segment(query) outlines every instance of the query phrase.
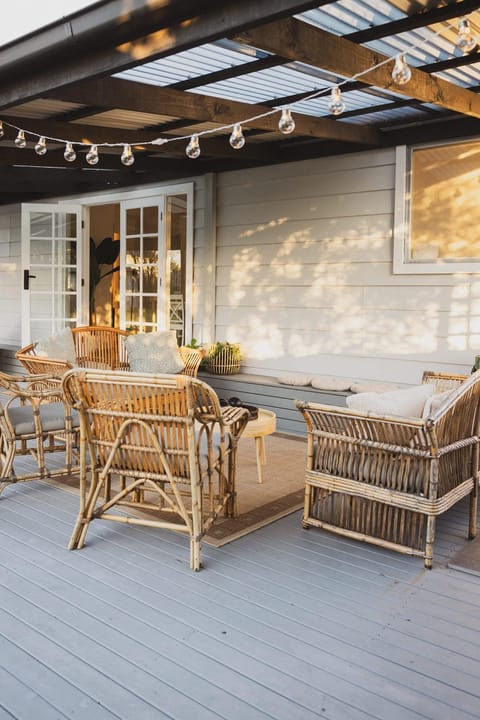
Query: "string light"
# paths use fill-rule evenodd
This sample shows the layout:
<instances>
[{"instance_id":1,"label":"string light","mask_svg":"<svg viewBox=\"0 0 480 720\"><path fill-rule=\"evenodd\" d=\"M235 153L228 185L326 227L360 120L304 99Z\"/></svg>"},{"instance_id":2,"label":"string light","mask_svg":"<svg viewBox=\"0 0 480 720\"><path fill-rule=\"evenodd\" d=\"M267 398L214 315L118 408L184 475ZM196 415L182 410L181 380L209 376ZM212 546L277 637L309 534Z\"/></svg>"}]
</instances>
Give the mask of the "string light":
<instances>
[{"instance_id":1,"label":"string light","mask_svg":"<svg viewBox=\"0 0 480 720\"><path fill-rule=\"evenodd\" d=\"M92 166L97 164L99 160L98 152L98 148L97 145L92 145L89 151L86 156L86 160L88 164L92 165Z\"/></svg>"},{"instance_id":2,"label":"string light","mask_svg":"<svg viewBox=\"0 0 480 720\"><path fill-rule=\"evenodd\" d=\"M124 147L121 157L121 162L126 166L130 166L134 164L135 160L133 153L129 144L125 144Z\"/></svg>"},{"instance_id":3,"label":"string light","mask_svg":"<svg viewBox=\"0 0 480 720\"><path fill-rule=\"evenodd\" d=\"M201 152L199 141L199 135L194 133L191 137L186 149L186 155L191 159L195 159L200 156Z\"/></svg>"},{"instance_id":4,"label":"string light","mask_svg":"<svg viewBox=\"0 0 480 720\"><path fill-rule=\"evenodd\" d=\"M74 162L76 159L76 153L71 142L67 142L65 146L64 157L64 159L68 162Z\"/></svg>"},{"instance_id":5,"label":"string light","mask_svg":"<svg viewBox=\"0 0 480 720\"><path fill-rule=\"evenodd\" d=\"M241 124L235 124L231 135L229 141L230 144L233 149L238 150L242 148L245 144L245 138L243 134Z\"/></svg>"},{"instance_id":6,"label":"string light","mask_svg":"<svg viewBox=\"0 0 480 720\"><path fill-rule=\"evenodd\" d=\"M477 38L472 32L469 20L465 18L460 18L458 26L458 34L455 46L465 54L469 53L476 48L478 42Z\"/></svg>"},{"instance_id":7,"label":"string light","mask_svg":"<svg viewBox=\"0 0 480 720\"><path fill-rule=\"evenodd\" d=\"M20 148L25 148L26 144L25 133L25 131L20 129L14 141L16 146Z\"/></svg>"},{"instance_id":8,"label":"string light","mask_svg":"<svg viewBox=\"0 0 480 720\"><path fill-rule=\"evenodd\" d=\"M15 145L20 148L26 148L25 132L38 138L34 149L40 156L47 152L47 142L65 145L64 158L68 163L77 160L74 145L84 148L90 148L86 155L86 160L89 165L96 165L99 161L98 147L118 148L122 147L121 161L126 167L136 162L130 145L159 146L172 142L189 141L185 151L188 157L194 159L199 157L201 153L199 137L231 129L230 144L236 149L241 149L245 143L242 126L281 112L277 129L283 134L290 134L295 130L295 124L290 107L275 108L231 124L201 131L192 135L161 138L147 141L141 140L131 144L123 142L91 144L83 141L68 141L64 139L46 136L39 136L35 133L18 127L0 119L0 138L5 136L4 126L10 127L17 131ZM328 105L329 111L334 115L339 115L346 109L340 87L346 83L357 80L392 61L392 57L386 57L380 62L357 73L335 85L314 90L299 101L303 103L330 94ZM426 45L431 41L431 36L439 36L446 28L441 27L429 36L410 46L408 50L396 56L392 74L392 78L396 84L402 85L410 81L412 72L405 59L407 53ZM463 16L458 22L458 35L454 46L466 54L470 52L478 45L478 39L471 29L469 20ZM451 23L447 29L455 27Z\"/></svg>"},{"instance_id":9,"label":"string light","mask_svg":"<svg viewBox=\"0 0 480 720\"><path fill-rule=\"evenodd\" d=\"M338 86L334 86L331 91L331 96L329 104L329 109L332 114L336 116L344 112L346 106L343 100L340 88Z\"/></svg>"},{"instance_id":10,"label":"string light","mask_svg":"<svg viewBox=\"0 0 480 720\"><path fill-rule=\"evenodd\" d=\"M395 83L399 85L405 84L409 82L411 78L411 70L406 62L404 53L403 53L396 57L394 67L392 73L392 78Z\"/></svg>"},{"instance_id":11,"label":"string light","mask_svg":"<svg viewBox=\"0 0 480 720\"><path fill-rule=\"evenodd\" d=\"M291 114L290 108L283 108L279 122L279 131L283 134L289 134L293 132L295 128L295 122Z\"/></svg>"},{"instance_id":12,"label":"string light","mask_svg":"<svg viewBox=\"0 0 480 720\"><path fill-rule=\"evenodd\" d=\"M38 141L35 146L35 150L36 154L41 156L46 154L47 151L46 138L43 136L38 139Z\"/></svg>"}]
</instances>

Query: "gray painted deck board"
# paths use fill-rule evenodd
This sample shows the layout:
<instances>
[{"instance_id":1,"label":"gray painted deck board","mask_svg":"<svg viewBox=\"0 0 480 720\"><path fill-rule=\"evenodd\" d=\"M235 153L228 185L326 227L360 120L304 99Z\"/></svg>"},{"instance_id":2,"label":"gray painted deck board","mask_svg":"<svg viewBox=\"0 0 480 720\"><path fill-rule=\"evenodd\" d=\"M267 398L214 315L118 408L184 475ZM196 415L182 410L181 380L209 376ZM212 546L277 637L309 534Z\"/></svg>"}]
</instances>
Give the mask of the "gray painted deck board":
<instances>
[{"instance_id":1,"label":"gray painted deck board","mask_svg":"<svg viewBox=\"0 0 480 720\"><path fill-rule=\"evenodd\" d=\"M480 717L480 579L445 567L449 555L466 541L466 505L460 504L438 521L439 552L433 571L424 571L423 561L315 530L301 530L298 512L220 549L203 545L203 571L194 574L188 568L188 539L159 530L94 522L82 551L69 552L66 547L78 507L75 493L57 486L34 482L7 488L0 500L0 687L8 686L8 694L1 693L0 717L29 717L37 702L39 718L162 718L300 720L319 717L346 720L426 718L467 720Z\"/></svg>"}]
</instances>

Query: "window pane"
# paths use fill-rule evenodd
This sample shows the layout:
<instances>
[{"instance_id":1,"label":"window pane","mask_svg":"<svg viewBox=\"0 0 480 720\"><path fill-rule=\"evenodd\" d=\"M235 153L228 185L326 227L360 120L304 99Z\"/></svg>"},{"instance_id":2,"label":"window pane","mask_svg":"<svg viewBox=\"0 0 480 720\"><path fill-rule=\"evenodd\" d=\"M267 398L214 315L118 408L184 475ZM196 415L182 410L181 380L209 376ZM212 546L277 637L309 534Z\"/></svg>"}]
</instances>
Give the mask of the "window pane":
<instances>
[{"instance_id":1,"label":"window pane","mask_svg":"<svg viewBox=\"0 0 480 720\"><path fill-rule=\"evenodd\" d=\"M151 207L143 207L143 234L151 234L158 233L158 206Z\"/></svg>"},{"instance_id":2,"label":"window pane","mask_svg":"<svg viewBox=\"0 0 480 720\"><path fill-rule=\"evenodd\" d=\"M77 217L75 213L71 213L55 212L55 237L74 238L77 236L76 228L77 230L77 223L76 221Z\"/></svg>"},{"instance_id":3,"label":"window pane","mask_svg":"<svg viewBox=\"0 0 480 720\"><path fill-rule=\"evenodd\" d=\"M411 201L410 261L416 262L442 260L456 261L480 258L480 142L464 142L414 150L412 154L411 181Z\"/></svg>"},{"instance_id":4,"label":"window pane","mask_svg":"<svg viewBox=\"0 0 480 720\"><path fill-rule=\"evenodd\" d=\"M143 293L156 293L158 285L157 281L158 275L158 270L156 266L144 266L143 271Z\"/></svg>"},{"instance_id":5,"label":"window pane","mask_svg":"<svg viewBox=\"0 0 480 720\"><path fill-rule=\"evenodd\" d=\"M126 243L126 262L131 264L140 262L140 237L133 237L131 238L127 238Z\"/></svg>"},{"instance_id":6,"label":"window pane","mask_svg":"<svg viewBox=\"0 0 480 720\"><path fill-rule=\"evenodd\" d=\"M158 236L152 237L145 237L143 241L143 257L145 262L150 263L156 263L158 259Z\"/></svg>"},{"instance_id":7,"label":"window pane","mask_svg":"<svg viewBox=\"0 0 480 720\"><path fill-rule=\"evenodd\" d=\"M49 212L31 212L30 217L30 235L33 237L52 237L52 214Z\"/></svg>"},{"instance_id":8,"label":"window pane","mask_svg":"<svg viewBox=\"0 0 480 720\"><path fill-rule=\"evenodd\" d=\"M140 208L135 208L126 210L126 231L127 235L131 235L140 233Z\"/></svg>"}]
</instances>

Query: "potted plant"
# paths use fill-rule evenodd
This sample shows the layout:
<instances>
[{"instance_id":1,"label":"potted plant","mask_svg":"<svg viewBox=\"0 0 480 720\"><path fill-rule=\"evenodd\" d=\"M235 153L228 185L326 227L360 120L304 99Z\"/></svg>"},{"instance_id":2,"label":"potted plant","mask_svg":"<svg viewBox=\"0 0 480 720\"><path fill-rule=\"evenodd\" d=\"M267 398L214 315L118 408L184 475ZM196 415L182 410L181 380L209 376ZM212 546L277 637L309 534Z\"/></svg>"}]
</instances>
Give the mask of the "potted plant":
<instances>
[{"instance_id":1,"label":"potted plant","mask_svg":"<svg viewBox=\"0 0 480 720\"><path fill-rule=\"evenodd\" d=\"M233 374L239 372L242 358L240 346L238 343L222 342L216 342L207 348L204 360L204 366L207 371L216 374Z\"/></svg>"}]
</instances>

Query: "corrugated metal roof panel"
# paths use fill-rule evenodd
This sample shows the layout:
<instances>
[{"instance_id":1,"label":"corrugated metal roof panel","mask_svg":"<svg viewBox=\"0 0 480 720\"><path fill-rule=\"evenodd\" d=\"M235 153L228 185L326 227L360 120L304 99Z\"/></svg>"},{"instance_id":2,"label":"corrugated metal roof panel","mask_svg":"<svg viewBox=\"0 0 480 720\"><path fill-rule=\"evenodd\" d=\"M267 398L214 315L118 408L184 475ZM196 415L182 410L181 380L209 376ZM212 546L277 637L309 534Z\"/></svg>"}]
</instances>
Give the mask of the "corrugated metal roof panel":
<instances>
[{"instance_id":1,"label":"corrugated metal roof panel","mask_svg":"<svg viewBox=\"0 0 480 720\"><path fill-rule=\"evenodd\" d=\"M83 107L83 105L74 103L47 99L36 99L26 103L18 105L11 109L6 109L2 111L2 116L12 115L20 117L39 119L47 118L77 109Z\"/></svg>"},{"instance_id":2,"label":"corrugated metal roof panel","mask_svg":"<svg viewBox=\"0 0 480 720\"><path fill-rule=\"evenodd\" d=\"M124 110L113 110L93 115L73 121L72 124L77 123L83 125L111 127L126 129L142 127L156 126L164 122L168 122L175 118L168 116Z\"/></svg>"}]
</instances>

